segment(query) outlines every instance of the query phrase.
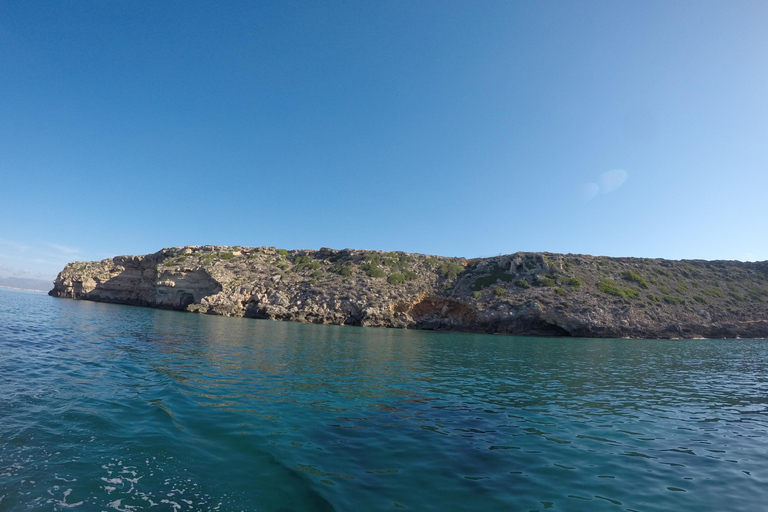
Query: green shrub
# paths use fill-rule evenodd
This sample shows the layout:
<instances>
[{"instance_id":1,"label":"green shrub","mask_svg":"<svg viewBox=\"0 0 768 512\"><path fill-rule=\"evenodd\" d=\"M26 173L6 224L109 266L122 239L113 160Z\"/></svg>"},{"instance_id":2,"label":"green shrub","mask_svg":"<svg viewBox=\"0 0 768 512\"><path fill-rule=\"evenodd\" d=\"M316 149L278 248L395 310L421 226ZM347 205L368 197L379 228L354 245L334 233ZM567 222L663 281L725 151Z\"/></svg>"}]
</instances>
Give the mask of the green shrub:
<instances>
[{"instance_id":1,"label":"green shrub","mask_svg":"<svg viewBox=\"0 0 768 512\"><path fill-rule=\"evenodd\" d=\"M598 282L597 286L599 290L605 293L626 298L634 298L638 293L637 291L631 288L621 287L615 282L609 279L602 279Z\"/></svg>"},{"instance_id":2,"label":"green shrub","mask_svg":"<svg viewBox=\"0 0 768 512\"><path fill-rule=\"evenodd\" d=\"M386 273L377 267L374 267L367 270L366 271L367 275L371 277L377 278L381 278L386 277Z\"/></svg>"},{"instance_id":3,"label":"green shrub","mask_svg":"<svg viewBox=\"0 0 768 512\"><path fill-rule=\"evenodd\" d=\"M481 291L475 291L474 293L474 297L475 299L479 299L481 297L482 293Z\"/></svg>"},{"instance_id":4,"label":"green shrub","mask_svg":"<svg viewBox=\"0 0 768 512\"><path fill-rule=\"evenodd\" d=\"M673 287L675 288L673 289L682 295L684 295L688 292L688 288L684 282L680 282L677 286Z\"/></svg>"},{"instance_id":5,"label":"green shrub","mask_svg":"<svg viewBox=\"0 0 768 512\"><path fill-rule=\"evenodd\" d=\"M704 294L709 296L716 297L723 297L723 293L719 289L712 287L713 288L708 288L704 290L703 291Z\"/></svg>"},{"instance_id":6,"label":"green shrub","mask_svg":"<svg viewBox=\"0 0 768 512\"><path fill-rule=\"evenodd\" d=\"M514 283L515 285L516 286L524 289L526 288L530 288L530 284L525 280L519 280Z\"/></svg>"},{"instance_id":7,"label":"green shrub","mask_svg":"<svg viewBox=\"0 0 768 512\"><path fill-rule=\"evenodd\" d=\"M404 278L409 281L415 280L418 278L418 274L412 271L408 270L404 270L403 273Z\"/></svg>"},{"instance_id":8,"label":"green shrub","mask_svg":"<svg viewBox=\"0 0 768 512\"><path fill-rule=\"evenodd\" d=\"M693 300L700 303L704 304L708 304L708 301L703 297L697 295L693 297Z\"/></svg>"},{"instance_id":9,"label":"green shrub","mask_svg":"<svg viewBox=\"0 0 768 512\"><path fill-rule=\"evenodd\" d=\"M384 258L381 259L381 263L387 266L394 267L398 267L402 269L406 268L408 266L408 262L412 259L402 253L402 255L395 252L389 252L384 255Z\"/></svg>"},{"instance_id":10,"label":"green shrub","mask_svg":"<svg viewBox=\"0 0 768 512\"><path fill-rule=\"evenodd\" d=\"M435 258L424 258L424 261L423 259L425 265L431 268L436 268L438 265L438 260Z\"/></svg>"},{"instance_id":11,"label":"green shrub","mask_svg":"<svg viewBox=\"0 0 768 512\"><path fill-rule=\"evenodd\" d=\"M582 284L583 284L583 280L579 278L565 277L557 277L557 284L571 286L574 291L579 290Z\"/></svg>"},{"instance_id":12,"label":"green shrub","mask_svg":"<svg viewBox=\"0 0 768 512\"><path fill-rule=\"evenodd\" d=\"M663 298L664 301L670 304L677 305L684 304L685 302L684 300L676 297L668 296Z\"/></svg>"},{"instance_id":13,"label":"green shrub","mask_svg":"<svg viewBox=\"0 0 768 512\"><path fill-rule=\"evenodd\" d=\"M391 275L387 277L387 281L389 284L396 285L405 282L406 278L401 274L391 274Z\"/></svg>"},{"instance_id":14,"label":"green shrub","mask_svg":"<svg viewBox=\"0 0 768 512\"><path fill-rule=\"evenodd\" d=\"M317 278L322 276L324 272L320 271L315 271L311 273L310 277L313 278Z\"/></svg>"},{"instance_id":15,"label":"green shrub","mask_svg":"<svg viewBox=\"0 0 768 512\"><path fill-rule=\"evenodd\" d=\"M547 287L552 287L556 286L556 280L548 277L545 277L541 279L541 285Z\"/></svg>"},{"instance_id":16,"label":"green shrub","mask_svg":"<svg viewBox=\"0 0 768 512\"><path fill-rule=\"evenodd\" d=\"M567 295L565 294L567 293L564 289L560 288L556 288L555 291L556 295L561 296Z\"/></svg>"},{"instance_id":17,"label":"green shrub","mask_svg":"<svg viewBox=\"0 0 768 512\"><path fill-rule=\"evenodd\" d=\"M496 288L494 291L495 296L499 297L505 295L507 291L506 289L502 288Z\"/></svg>"},{"instance_id":18,"label":"green shrub","mask_svg":"<svg viewBox=\"0 0 768 512\"><path fill-rule=\"evenodd\" d=\"M377 265L381 263L381 259L379 254L377 253L371 253L364 256L363 260L371 263L375 265Z\"/></svg>"},{"instance_id":19,"label":"green shrub","mask_svg":"<svg viewBox=\"0 0 768 512\"><path fill-rule=\"evenodd\" d=\"M348 266L344 265L345 266L338 266L334 268L334 271L338 274L342 276L348 276L352 274L353 273L352 269Z\"/></svg>"},{"instance_id":20,"label":"green shrub","mask_svg":"<svg viewBox=\"0 0 768 512\"><path fill-rule=\"evenodd\" d=\"M231 248L233 252L237 252L241 250L241 247L239 246L235 246L231 247Z\"/></svg>"},{"instance_id":21,"label":"green shrub","mask_svg":"<svg viewBox=\"0 0 768 512\"><path fill-rule=\"evenodd\" d=\"M462 265L454 263L444 263L440 265L439 269L443 276L451 280L455 279L464 269Z\"/></svg>"},{"instance_id":22,"label":"green shrub","mask_svg":"<svg viewBox=\"0 0 768 512\"><path fill-rule=\"evenodd\" d=\"M618 287L617 283L606 278L604 279L600 279L597 285L598 289L603 292L613 295L622 296L626 296L622 289Z\"/></svg>"},{"instance_id":23,"label":"green shrub","mask_svg":"<svg viewBox=\"0 0 768 512\"><path fill-rule=\"evenodd\" d=\"M499 280L506 282L511 282L515 276L507 272L505 268L497 266L494 266L490 271L489 275L476 278L471 288L476 291L486 288L494 284Z\"/></svg>"},{"instance_id":24,"label":"green shrub","mask_svg":"<svg viewBox=\"0 0 768 512\"><path fill-rule=\"evenodd\" d=\"M313 262L310 256L306 255L295 257L294 264L295 262L294 271L300 271L308 268L315 270L320 268L321 264L318 262Z\"/></svg>"},{"instance_id":25,"label":"green shrub","mask_svg":"<svg viewBox=\"0 0 768 512\"><path fill-rule=\"evenodd\" d=\"M636 283L642 288L647 289L648 285L646 281L642 276L637 273L630 270L626 270L621 273L622 278L627 281L631 281Z\"/></svg>"},{"instance_id":26,"label":"green shrub","mask_svg":"<svg viewBox=\"0 0 768 512\"><path fill-rule=\"evenodd\" d=\"M277 254L278 254L282 256L286 256L288 255L288 251L285 249L278 249L276 250Z\"/></svg>"},{"instance_id":27,"label":"green shrub","mask_svg":"<svg viewBox=\"0 0 768 512\"><path fill-rule=\"evenodd\" d=\"M230 252L225 252L227 253L222 253L220 257L224 260L229 260L235 257L235 255L234 254Z\"/></svg>"},{"instance_id":28,"label":"green shrub","mask_svg":"<svg viewBox=\"0 0 768 512\"><path fill-rule=\"evenodd\" d=\"M652 294L649 294L648 297L651 301L658 302L662 302L663 299L662 298Z\"/></svg>"}]
</instances>

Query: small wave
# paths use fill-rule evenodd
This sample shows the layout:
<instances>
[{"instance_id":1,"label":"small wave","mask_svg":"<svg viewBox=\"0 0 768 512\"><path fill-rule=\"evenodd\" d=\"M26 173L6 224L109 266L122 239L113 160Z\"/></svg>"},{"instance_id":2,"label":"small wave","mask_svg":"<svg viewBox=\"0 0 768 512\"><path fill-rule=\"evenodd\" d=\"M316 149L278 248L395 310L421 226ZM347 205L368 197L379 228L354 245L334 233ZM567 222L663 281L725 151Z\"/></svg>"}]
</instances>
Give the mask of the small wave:
<instances>
[{"instance_id":1,"label":"small wave","mask_svg":"<svg viewBox=\"0 0 768 512\"><path fill-rule=\"evenodd\" d=\"M72 490L71 488L66 490L63 494L63 496L62 500L54 502L58 505L69 508L73 508L81 505L85 502L81 501L74 503L67 503L66 501L67 497L71 494Z\"/></svg>"}]
</instances>

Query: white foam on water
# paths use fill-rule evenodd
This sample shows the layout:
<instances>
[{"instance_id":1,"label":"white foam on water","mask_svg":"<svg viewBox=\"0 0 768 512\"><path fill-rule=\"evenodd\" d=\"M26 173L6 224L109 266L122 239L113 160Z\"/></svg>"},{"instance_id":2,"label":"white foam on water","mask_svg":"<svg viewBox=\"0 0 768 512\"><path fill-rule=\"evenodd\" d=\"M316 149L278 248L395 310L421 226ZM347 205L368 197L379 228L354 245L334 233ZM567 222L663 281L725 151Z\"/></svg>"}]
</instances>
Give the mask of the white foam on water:
<instances>
[{"instance_id":1,"label":"white foam on water","mask_svg":"<svg viewBox=\"0 0 768 512\"><path fill-rule=\"evenodd\" d=\"M76 503L67 503L66 500L69 495L72 491L71 487L70 489L68 489L64 492L63 497L61 501L57 501L56 504L69 508L70 508L76 507L81 505L85 502L81 501L80 501Z\"/></svg>"},{"instance_id":2,"label":"white foam on water","mask_svg":"<svg viewBox=\"0 0 768 512\"><path fill-rule=\"evenodd\" d=\"M122 498L114 501L107 504L107 506L115 509L120 512L132 512L139 509L139 507L134 505L122 504Z\"/></svg>"},{"instance_id":3,"label":"white foam on water","mask_svg":"<svg viewBox=\"0 0 768 512\"><path fill-rule=\"evenodd\" d=\"M182 507L177 502L171 501L167 499L163 499L162 501L161 499L161 503L165 503L170 504L173 508L175 510L180 510Z\"/></svg>"},{"instance_id":4,"label":"white foam on water","mask_svg":"<svg viewBox=\"0 0 768 512\"><path fill-rule=\"evenodd\" d=\"M76 508L88 503L86 508L99 511L136 512L161 508L175 511L188 510L226 510L231 503L231 497L207 494L200 482L195 482L186 469L178 470L167 464L169 458L148 456L136 465L116 457L106 459L94 464L93 468L101 473L87 477L66 472L62 474L51 470L45 478L28 479L34 474L29 471L47 471L49 462L57 468L59 461L54 456L42 457L27 453L17 453L12 457L0 462L0 477L18 478L23 485L14 490L2 489L0 496L0 511L10 500L24 496L25 507L20 510L34 510L41 509L60 510ZM98 484L95 488L87 489L90 484Z\"/></svg>"},{"instance_id":5,"label":"white foam on water","mask_svg":"<svg viewBox=\"0 0 768 512\"><path fill-rule=\"evenodd\" d=\"M108 507L121 512L131 512L150 509L161 504L174 511L203 509L212 510L212 497L201 491L199 484L187 475L183 477L169 477L152 483L152 475L159 471L161 474L165 470L162 466L158 466L153 457L145 459L146 467L134 466L115 459L101 467L107 474L99 479L107 485L100 486L106 496L110 496ZM224 503L219 502L215 509L220 509ZM181 498L186 495L189 499ZM94 497L97 502L99 497Z\"/></svg>"}]
</instances>

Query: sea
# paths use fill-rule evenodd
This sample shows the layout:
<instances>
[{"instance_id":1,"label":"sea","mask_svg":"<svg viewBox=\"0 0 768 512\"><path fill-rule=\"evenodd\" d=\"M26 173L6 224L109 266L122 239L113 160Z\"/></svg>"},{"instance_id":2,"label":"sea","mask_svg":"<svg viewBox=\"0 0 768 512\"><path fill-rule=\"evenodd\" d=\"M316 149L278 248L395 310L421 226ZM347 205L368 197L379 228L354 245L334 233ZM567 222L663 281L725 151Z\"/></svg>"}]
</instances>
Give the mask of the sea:
<instances>
[{"instance_id":1,"label":"sea","mask_svg":"<svg viewBox=\"0 0 768 512\"><path fill-rule=\"evenodd\" d=\"M281 512L378 511L768 511L768 341L764 339L704 340L649 340L515 337L459 333L315 325L212 316L55 298L42 294L0 289L0 511L258 511Z\"/></svg>"}]
</instances>

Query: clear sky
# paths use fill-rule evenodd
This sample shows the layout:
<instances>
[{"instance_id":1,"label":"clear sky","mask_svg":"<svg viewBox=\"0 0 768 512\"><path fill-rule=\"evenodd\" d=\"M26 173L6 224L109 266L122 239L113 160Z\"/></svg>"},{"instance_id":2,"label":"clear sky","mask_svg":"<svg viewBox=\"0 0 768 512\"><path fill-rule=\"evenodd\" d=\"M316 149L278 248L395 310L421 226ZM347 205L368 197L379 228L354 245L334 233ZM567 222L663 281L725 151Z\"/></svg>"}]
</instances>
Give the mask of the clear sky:
<instances>
[{"instance_id":1,"label":"clear sky","mask_svg":"<svg viewBox=\"0 0 768 512\"><path fill-rule=\"evenodd\" d=\"M473 257L532 250L616 256L756 260L768 260L768 3L764 1L507 1L109 2L0 2L0 275L53 278L67 261L100 259L121 254L145 254L168 246L217 244L301 248L363 248Z\"/></svg>"}]
</instances>

